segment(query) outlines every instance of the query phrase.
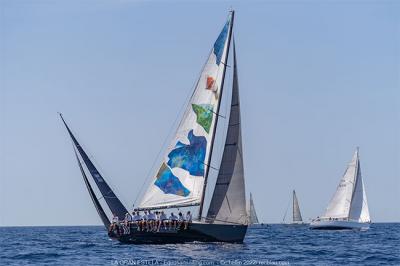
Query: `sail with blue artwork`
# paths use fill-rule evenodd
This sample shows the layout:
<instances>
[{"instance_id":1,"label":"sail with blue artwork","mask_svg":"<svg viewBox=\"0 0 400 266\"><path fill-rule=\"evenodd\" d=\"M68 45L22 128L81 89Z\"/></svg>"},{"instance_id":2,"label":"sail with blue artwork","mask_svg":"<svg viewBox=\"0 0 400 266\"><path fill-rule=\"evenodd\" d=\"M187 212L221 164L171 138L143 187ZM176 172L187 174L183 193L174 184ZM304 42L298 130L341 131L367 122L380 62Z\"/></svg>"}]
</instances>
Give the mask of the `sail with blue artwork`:
<instances>
[{"instance_id":1,"label":"sail with blue artwork","mask_svg":"<svg viewBox=\"0 0 400 266\"><path fill-rule=\"evenodd\" d=\"M204 191L204 181L207 175L209 162L216 128L216 121L221 99L223 82L229 46L229 42L232 32L232 13L230 13L226 22L217 37L201 73L194 91L191 97L178 127L172 141L166 150L164 157L138 207L140 209L152 209L169 207L174 206L192 206L200 204Z\"/></svg>"}]
</instances>

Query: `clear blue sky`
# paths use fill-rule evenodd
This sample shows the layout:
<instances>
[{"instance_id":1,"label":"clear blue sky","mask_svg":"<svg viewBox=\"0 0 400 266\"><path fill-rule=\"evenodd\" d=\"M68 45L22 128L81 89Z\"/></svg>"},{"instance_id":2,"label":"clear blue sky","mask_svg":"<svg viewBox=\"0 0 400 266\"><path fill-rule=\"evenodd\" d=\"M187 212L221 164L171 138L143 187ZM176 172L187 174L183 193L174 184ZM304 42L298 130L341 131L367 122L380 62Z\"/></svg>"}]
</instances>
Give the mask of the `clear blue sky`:
<instances>
[{"instance_id":1,"label":"clear blue sky","mask_svg":"<svg viewBox=\"0 0 400 266\"><path fill-rule=\"evenodd\" d=\"M396 1L226 1L195 2L107 0L101 1L25 1L1 0L0 8L0 225L46 225L99 224L99 219L85 188L73 155L71 143L57 115L61 111L80 140L90 153L126 205L131 206L194 82L216 37L224 23L230 6L236 9L235 31L241 91L245 169L248 190L253 192L260 219L266 222L281 222L293 188L297 191L303 216L309 218L319 215L324 211L356 146L360 146L362 170L373 221L400 221L400 47L400 3Z\"/></svg>"}]
</instances>

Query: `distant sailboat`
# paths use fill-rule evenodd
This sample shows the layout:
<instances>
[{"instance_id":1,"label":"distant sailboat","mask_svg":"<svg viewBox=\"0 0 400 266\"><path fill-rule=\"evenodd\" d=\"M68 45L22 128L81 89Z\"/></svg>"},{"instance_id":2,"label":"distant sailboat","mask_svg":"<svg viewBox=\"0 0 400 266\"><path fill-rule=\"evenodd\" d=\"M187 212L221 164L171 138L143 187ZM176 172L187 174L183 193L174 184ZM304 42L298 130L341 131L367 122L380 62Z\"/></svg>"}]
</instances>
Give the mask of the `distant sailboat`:
<instances>
[{"instance_id":1,"label":"distant sailboat","mask_svg":"<svg viewBox=\"0 0 400 266\"><path fill-rule=\"evenodd\" d=\"M324 215L313 220L310 225L310 229L368 229L371 223L365 188L361 173L361 169L359 157L359 149L357 148L339 184L335 193L328 206Z\"/></svg>"},{"instance_id":2,"label":"distant sailboat","mask_svg":"<svg viewBox=\"0 0 400 266\"><path fill-rule=\"evenodd\" d=\"M296 194L295 190L293 190L292 195L292 221L289 223L287 224L304 224L300 210L299 203ZM283 220L285 222L286 215L287 211L286 210Z\"/></svg>"},{"instance_id":3,"label":"distant sailboat","mask_svg":"<svg viewBox=\"0 0 400 266\"><path fill-rule=\"evenodd\" d=\"M247 229L248 216L246 208L246 204L242 146L239 89L235 45L232 35L234 16L234 11L231 11L227 21L214 44L206 63L202 71L172 142L165 152L162 163L155 174L147 190L142 197L135 211L170 209L198 206L198 215L187 229L160 230L159 232L151 232L134 230L111 230L108 236L125 243L178 243L196 241L210 242L214 241L229 242L243 242ZM231 91L229 122L221 161L219 167L210 167L211 159L214 152L214 142L218 122L220 106L223 95L230 95L223 92L226 71L231 40L233 48L233 74L232 87L228 88L227 92ZM85 164L100 190L106 183L80 147L66 124L65 125ZM107 202L114 201L109 206L112 212L117 214L121 220L120 214L125 214L126 209L117 204L115 195L108 186L103 195ZM207 182L211 168L218 171L215 187ZM211 201L205 216L204 207L206 190L211 196ZM101 210L97 203L97 197L92 196L96 209ZM103 221L104 211L98 211Z\"/></svg>"},{"instance_id":4,"label":"distant sailboat","mask_svg":"<svg viewBox=\"0 0 400 266\"><path fill-rule=\"evenodd\" d=\"M252 193L250 193L249 210L249 228L266 228L267 226L266 224L262 223L259 222L258 217L256 212L253 198Z\"/></svg>"}]
</instances>

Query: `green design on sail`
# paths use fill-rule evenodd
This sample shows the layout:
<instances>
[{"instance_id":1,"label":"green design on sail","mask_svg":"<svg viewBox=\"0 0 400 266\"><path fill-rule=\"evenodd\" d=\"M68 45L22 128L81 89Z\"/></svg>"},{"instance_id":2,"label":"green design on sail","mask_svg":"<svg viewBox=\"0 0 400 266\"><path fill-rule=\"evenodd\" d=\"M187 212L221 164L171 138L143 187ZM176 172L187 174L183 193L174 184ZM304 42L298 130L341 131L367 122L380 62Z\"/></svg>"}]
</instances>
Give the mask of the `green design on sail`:
<instances>
[{"instance_id":1,"label":"green design on sail","mask_svg":"<svg viewBox=\"0 0 400 266\"><path fill-rule=\"evenodd\" d=\"M196 113L197 119L197 123L202 126L207 133L209 133L211 126L213 115L213 105L209 104L192 104L193 111Z\"/></svg>"}]
</instances>

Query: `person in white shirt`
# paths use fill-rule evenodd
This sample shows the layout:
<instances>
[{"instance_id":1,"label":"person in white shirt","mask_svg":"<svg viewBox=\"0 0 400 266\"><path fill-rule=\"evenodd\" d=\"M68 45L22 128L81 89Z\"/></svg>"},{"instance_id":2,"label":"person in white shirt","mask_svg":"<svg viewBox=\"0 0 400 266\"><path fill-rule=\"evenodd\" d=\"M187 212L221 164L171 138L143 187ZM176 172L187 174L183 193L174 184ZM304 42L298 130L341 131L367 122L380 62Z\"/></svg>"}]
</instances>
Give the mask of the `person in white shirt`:
<instances>
[{"instance_id":1,"label":"person in white shirt","mask_svg":"<svg viewBox=\"0 0 400 266\"><path fill-rule=\"evenodd\" d=\"M117 232L118 234L119 232L119 226L118 228L119 221L119 217L114 213L113 212L112 224L110 226L110 231L116 230Z\"/></svg>"},{"instance_id":2,"label":"person in white shirt","mask_svg":"<svg viewBox=\"0 0 400 266\"><path fill-rule=\"evenodd\" d=\"M148 215L147 211L144 211L144 215L142 217L142 230L145 231L143 230L148 230Z\"/></svg>"},{"instance_id":3,"label":"person in white shirt","mask_svg":"<svg viewBox=\"0 0 400 266\"><path fill-rule=\"evenodd\" d=\"M188 211L185 218L185 225L184 229L187 229L188 228L188 224L192 222L192 215L190 211Z\"/></svg>"},{"instance_id":4,"label":"person in white shirt","mask_svg":"<svg viewBox=\"0 0 400 266\"><path fill-rule=\"evenodd\" d=\"M124 220L123 227L122 225L124 233L125 234L129 234L130 232L130 222L132 221L132 217L128 211L125 215Z\"/></svg>"},{"instance_id":5,"label":"person in white shirt","mask_svg":"<svg viewBox=\"0 0 400 266\"><path fill-rule=\"evenodd\" d=\"M156 217L154 213L152 213L149 209L148 217L149 231L153 231L155 229L155 225Z\"/></svg>"},{"instance_id":6,"label":"person in white shirt","mask_svg":"<svg viewBox=\"0 0 400 266\"><path fill-rule=\"evenodd\" d=\"M154 231L158 231L157 232L159 231L159 227L161 222L160 219L160 214L162 214L158 211L156 211L155 214L155 226Z\"/></svg>"},{"instance_id":7,"label":"person in white shirt","mask_svg":"<svg viewBox=\"0 0 400 266\"><path fill-rule=\"evenodd\" d=\"M127 227L132 220L132 216L130 215L131 214L127 212L125 215L124 222L126 226L127 224Z\"/></svg>"},{"instance_id":8,"label":"person in white shirt","mask_svg":"<svg viewBox=\"0 0 400 266\"><path fill-rule=\"evenodd\" d=\"M173 225L174 229L176 229L176 228L178 217L173 214L173 212L171 212L171 214L169 218L169 229L171 230Z\"/></svg>"},{"instance_id":9,"label":"person in white shirt","mask_svg":"<svg viewBox=\"0 0 400 266\"><path fill-rule=\"evenodd\" d=\"M183 224L185 219L184 218L184 217L180 211L178 214L178 229L180 229Z\"/></svg>"},{"instance_id":10,"label":"person in white shirt","mask_svg":"<svg viewBox=\"0 0 400 266\"><path fill-rule=\"evenodd\" d=\"M137 213L134 212L133 220L135 223L137 227L138 232L139 231L142 230L142 220L143 220L142 216L141 216L139 211L135 212Z\"/></svg>"},{"instance_id":11,"label":"person in white shirt","mask_svg":"<svg viewBox=\"0 0 400 266\"><path fill-rule=\"evenodd\" d=\"M164 230L166 230L167 229L168 221L167 215L163 212L165 211L161 211L160 217L160 221L158 231L160 228L162 223L164 226Z\"/></svg>"},{"instance_id":12,"label":"person in white shirt","mask_svg":"<svg viewBox=\"0 0 400 266\"><path fill-rule=\"evenodd\" d=\"M112 222L114 223L118 223L119 221L119 217L115 214L113 214L113 217Z\"/></svg>"}]
</instances>

